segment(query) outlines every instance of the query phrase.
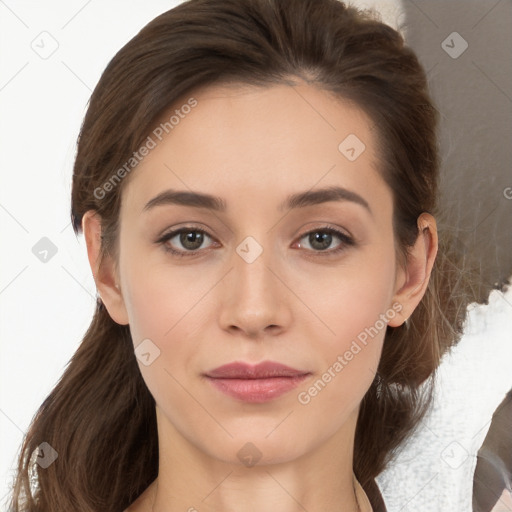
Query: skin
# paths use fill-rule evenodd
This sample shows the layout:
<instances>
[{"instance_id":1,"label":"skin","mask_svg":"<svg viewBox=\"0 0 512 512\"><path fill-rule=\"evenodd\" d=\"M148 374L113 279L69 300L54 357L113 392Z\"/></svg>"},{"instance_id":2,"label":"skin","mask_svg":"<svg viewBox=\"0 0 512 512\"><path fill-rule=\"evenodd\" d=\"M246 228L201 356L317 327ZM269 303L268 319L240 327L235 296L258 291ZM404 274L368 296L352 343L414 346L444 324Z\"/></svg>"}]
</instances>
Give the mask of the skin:
<instances>
[{"instance_id":1,"label":"skin","mask_svg":"<svg viewBox=\"0 0 512 512\"><path fill-rule=\"evenodd\" d=\"M156 402L160 454L158 478L130 508L128 512L211 511L357 511L352 469L354 434L360 401L375 377L386 328L380 330L307 405L298 402L298 393L308 390L366 328L374 325L380 316L399 304L402 310L389 320L389 326L398 327L410 316L424 294L437 250L436 222L428 213L417 218L420 234L405 268L398 265L392 223L392 193L379 174L372 125L361 111L302 81L297 86L279 85L263 88L244 86L214 86L196 92L197 106L148 154L124 184L120 217L119 260L108 257L99 262L101 219L91 210L84 217L82 225L97 289L111 317L120 324L129 324L135 347L149 337L161 353L148 367L138 362L143 377ZM260 362L268 359L312 373L298 388L267 403L253 404L233 399L214 388L201 374L231 361ZM352 201L334 201L283 211L277 207L289 194L334 185L345 187L365 198L372 212ZM222 197L228 206L224 213L168 203L143 213L144 204L167 188L202 192ZM154 241L172 229L191 225L208 233L195 256L178 258ZM306 235L312 231L323 233L326 224L351 236L356 242L334 255L325 254L344 244L335 234L324 252ZM337 148L348 134L355 134L367 147L355 161L349 161ZM264 251L250 264L235 251L248 235L254 238ZM236 454L249 442L262 454L257 464L248 468ZM188 250L176 235L167 245L184 252Z\"/></svg>"}]
</instances>

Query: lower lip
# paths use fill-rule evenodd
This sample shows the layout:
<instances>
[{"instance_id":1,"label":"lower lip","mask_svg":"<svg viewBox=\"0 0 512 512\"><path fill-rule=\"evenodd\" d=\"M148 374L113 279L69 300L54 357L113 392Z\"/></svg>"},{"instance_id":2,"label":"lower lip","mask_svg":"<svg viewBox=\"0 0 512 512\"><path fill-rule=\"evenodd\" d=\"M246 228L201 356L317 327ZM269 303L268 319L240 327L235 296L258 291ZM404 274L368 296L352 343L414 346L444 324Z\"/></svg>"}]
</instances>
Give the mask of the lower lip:
<instances>
[{"instance_id":1,"label":"lower lip","mask_svg":"<svg viewBox=\"0 0 512 512\"><path fill-rule=\"evenodd\" d=\"M291 377L277 377L257 379L212 378L208 376L208 379L217 389L230 396L239 400L252 403L263 403L274 399L290 391L295 388L309 376L308 374Z\"/></svg>"}]
</instances>

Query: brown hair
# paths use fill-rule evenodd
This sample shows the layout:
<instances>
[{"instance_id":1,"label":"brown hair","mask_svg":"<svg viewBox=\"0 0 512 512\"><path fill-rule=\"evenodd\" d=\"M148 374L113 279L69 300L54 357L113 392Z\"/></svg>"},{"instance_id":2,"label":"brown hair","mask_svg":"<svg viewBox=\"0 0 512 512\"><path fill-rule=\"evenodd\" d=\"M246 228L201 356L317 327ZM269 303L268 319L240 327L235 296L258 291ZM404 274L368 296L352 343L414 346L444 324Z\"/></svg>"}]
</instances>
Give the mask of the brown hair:
<instances>
[{"instance_id":1,"label":"brown hair","mask_svg":"<svg viewBox=\"0 0 512 512\"><path fill-rule=\"evenodd\" d=\"M155 18L118 52L106 68L91 97L79 138L73 177L71 216L75 233L80 233L83 214L90 209L97 211L102 219L102 253L115 255L122 182L101 199L95 193L141 145L163 114L180 98L201 87L217 83L265 85L290 82L290 78L300 78L359 106L376 126L382 174L394 196L394 226L399 254L403 259L418 235L416 220L422 212L436 213L439 160L437 142L438 114L429 96L425 73L413 51L405 45L402 36L371 13L346 6L338 0L189 0ZM116 325L99 299L92 322L56 387L51 391L34 418L22 446L11 506L13 511L121 511L131 504L158 475L158 450L155 403L140 374L128 326ZM443 353L460 338L468 298L458 291L461 285L459 270L449 257L441 235L440 248L425 296L410 318L410 329L388 327L378 373L362 402L357 425L354 452L354 471L376 509L379 497L375 479L424 414L431 400L433 376ZM46 470L34 464L33 455L43 441L49 443L60 455Z\"/></svg>"}]
</instances>

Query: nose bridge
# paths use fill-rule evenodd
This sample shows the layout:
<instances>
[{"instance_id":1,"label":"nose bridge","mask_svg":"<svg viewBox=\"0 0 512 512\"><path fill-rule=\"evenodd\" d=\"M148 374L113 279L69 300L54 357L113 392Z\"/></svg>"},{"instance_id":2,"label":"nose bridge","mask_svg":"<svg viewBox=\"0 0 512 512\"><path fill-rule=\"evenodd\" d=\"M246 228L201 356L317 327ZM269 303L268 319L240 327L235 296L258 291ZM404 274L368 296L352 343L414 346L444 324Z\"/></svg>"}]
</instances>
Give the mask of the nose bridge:
<instances>
[{"instance_id":1,"label":"nose bridge","mask_svg":"<svg viewBox=\"0 0 512 512\"><path fill-rule=\"evenodd\" d=\"M247 236L236 248L232 260L232 270L229 274L224 289L226 296L222 302L221 322L224 328L232 328L236 327L252 335L256 334L269 326L283 326L287 320L285 298L283 294L283 285L274 274L277 270L273 268L276 259L270 246L265 247L264 243L269 244L268 239L261 244L255 237Z\"/></svg>"},{"instance_id":2,"label":"nose bridge","mask_svg":"<svg viewBox=\"0 0 512 512\"><path fill-rule=\"evenodd\" d=\"M238 297L238 300L247 300L260 308L272 301L276 296L276 292L275 288L277 284L275 278L269 270L274 258L267 238L261 243L256 240L253 236L247 236L236 248L236 255L233 259L234 269L233 283L235 288L233 291L234 295Z\"/></svg>"}]
</instances>

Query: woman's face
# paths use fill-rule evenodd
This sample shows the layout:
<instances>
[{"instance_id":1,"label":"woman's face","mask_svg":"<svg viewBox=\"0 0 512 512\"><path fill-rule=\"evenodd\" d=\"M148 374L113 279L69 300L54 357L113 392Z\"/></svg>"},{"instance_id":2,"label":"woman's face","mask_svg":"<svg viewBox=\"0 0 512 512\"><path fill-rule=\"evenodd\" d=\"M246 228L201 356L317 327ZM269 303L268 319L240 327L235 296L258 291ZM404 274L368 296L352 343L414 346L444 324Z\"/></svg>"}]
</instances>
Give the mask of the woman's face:
<instances>
[{"instance_id":1,"label":"woman's face","mask_svg":"<svg viewBox=\"0 0 512 512\"><path fill-rule=\"evenodd\" d=\"M294 460L330 440L353 431L360 402L375 376L387 323L398 326L404 321L396 295L405 277L397 265L392 220L392 193L379 174L373 128L362 112L312 86L304 84L294 87L280 85L267 88L211 86L193 95L198 104L186 109L188 96L163 119L164 123L175 112L172 128L152 132L152 147L130 176L122 195L117 276L123 307L109 310L118 323L129 323L141 373L158 406L160 436L181 441L213 459L244 464L250 459L261 463ZM255 365L266 360L297 369L302 377L249 380L207 377L217 368L233 362ZM213 208L214 201L190 200L188 205L173 201L169 191L215 196L223 208ZM320 190L337 187L338 193L320 194ZM167 234L184 228L184 232L166 238Z\"/></svg>"}]
</instances>

